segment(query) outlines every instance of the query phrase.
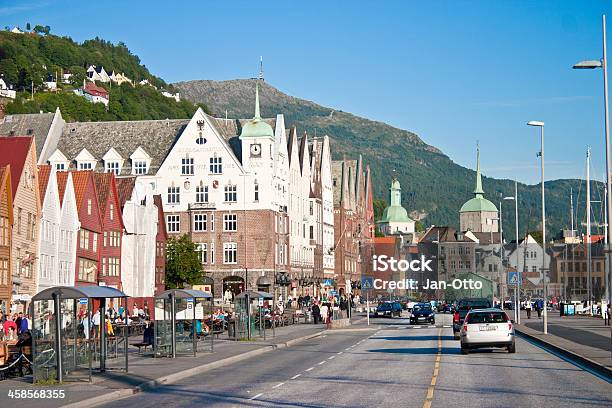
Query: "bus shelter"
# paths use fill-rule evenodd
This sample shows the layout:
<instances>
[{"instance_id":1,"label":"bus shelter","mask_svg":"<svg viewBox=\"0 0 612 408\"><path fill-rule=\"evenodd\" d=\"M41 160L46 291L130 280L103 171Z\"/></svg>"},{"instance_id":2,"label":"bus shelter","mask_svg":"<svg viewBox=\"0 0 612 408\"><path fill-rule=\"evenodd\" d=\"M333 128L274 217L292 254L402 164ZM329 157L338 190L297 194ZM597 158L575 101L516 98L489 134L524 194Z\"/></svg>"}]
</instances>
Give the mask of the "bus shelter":
<instances>
[{"instance_id":1,"label":"bus shelter","mask_svg":"<svg viewBox=\"0 0 612 408\"><path fill-rule=\"evenodd\" d=\"M196 356L198 349L205 350L205 344L208 343L209 351L213 352L214 346L212 327L213 297L210 293L194 289L171 289L155 295L154 331L155 335L154 348L155 356L170 357L174 358L178 355L191 355ZM207 343L205 337L209 338Z\"/></svg>"},{"instance_id":2,"label":"bus shelter","mask_svg":"<svg viewBox=\"0 0 612 408\"><path fill-rule=\"evenodd\" d=\"M266 310L264 303L265 300L273 300L273 296L270 293L258 291L248 290L242 292L235 297L236 328L234 335L237 339L246 339L250 340L252 336L257 335L266 338L266 317L269 312L271 317L273 310ZM271 319L271 327L274 328L274 323Z\"/></svg>"},{"instance_id":3,"label":"bus shelter","mask_svg":"<svg viewBox=\"0 0 612 408\"><path fill-rule=\"evenodd\" d=\"M76 286L72 287L60 286L45 289L34 296L30 307L32 319L32 332L33 372L34 382L56 378L57 382L91 379L92 371L122 370L128 372L128 335L127 326L119 333L114 333L109 321L105 318L107 301L115 299L126 301L127 295L115 288L104 286Z\"/></svg>"}]
</instances>

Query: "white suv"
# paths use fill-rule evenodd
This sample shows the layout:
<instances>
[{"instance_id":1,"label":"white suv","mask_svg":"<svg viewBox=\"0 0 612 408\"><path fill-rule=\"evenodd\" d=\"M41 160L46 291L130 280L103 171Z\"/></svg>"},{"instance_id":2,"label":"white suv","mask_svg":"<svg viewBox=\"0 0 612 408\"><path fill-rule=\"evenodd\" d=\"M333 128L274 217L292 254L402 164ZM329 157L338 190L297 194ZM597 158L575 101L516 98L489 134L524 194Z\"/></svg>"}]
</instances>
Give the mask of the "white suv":
<instances>
[{"instance_id":1,"label":"white suv","mask_svg":"<svg viewBox=\"0 0 612 408\"><path fill-rule=\"evenodd\" d=\"M502 310L494 308L471 310L465 317L460 333L461 345L461 350L462 354L468 354L470 349L488 347L497 347L506 348L509 353L516 353L515 340L515 332L513 324L506 313Z\"/></svg>"}]
</instances>

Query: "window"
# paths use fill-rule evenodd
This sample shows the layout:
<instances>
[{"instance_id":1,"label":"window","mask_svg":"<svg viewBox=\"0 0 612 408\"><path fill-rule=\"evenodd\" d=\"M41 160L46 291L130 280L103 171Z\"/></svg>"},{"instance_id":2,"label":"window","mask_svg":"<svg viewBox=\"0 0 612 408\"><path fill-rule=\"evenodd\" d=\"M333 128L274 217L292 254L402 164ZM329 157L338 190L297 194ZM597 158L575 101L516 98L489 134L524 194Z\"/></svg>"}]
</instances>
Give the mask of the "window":
<instances>
[{"instance_id":1,"label":"window","mask_svg":"<svg viewBox=\"0 0 612 408\"><path fill-rule=\"evenodd\" d=\"M56 163L55 167L57 171L64 171L65 169L65 163Z\"/></svg>"},{"instance_id":2,"label":"window","mask_svg":"<svg viewBox=\"0 0 612 408\"><path fill-rule=\"evenodd\" d=\"M259 185L256 180L254 186L254 201L258 202L259 200Z\"/></svg>"},{"instance_id":3,"label":"window","mask_svg":"<svg viewBox=\"0 0 612 408\"><path fill-rule=\"evenodd\" d=\"M6 217L0 217L0 246L8 246L9 244L9 219Z\"/></svg>"},{"instance_id":4,"label":"window","mask_svg":"<svg viewBox=\"0 0 612 408\"><path fill-rule=\"evenodd\" d=\"M193 175L194 173L194 158L190 157L187 154L187 156L181 159L181 174L184 175Z\"/></svg>"},{"instance_id":5,"label":"window","mask_svg":"<svg viewBox=\"0 0 612 408\"><path fill-rule=\"evenodd\" d=\"M97 263L93 261L87 259L79 258L79 264L78 279L82 281L95 282L95 273L97 269Z\"/></svg>"},{"instance_id":6,"label":"window","mask_svg":"<svg viewBox=\"0 0 612 408\"><path fill-rule=\"evenodd\" d=\"M116 277L120 275L119 258L117 257L109 257L107 260L107 272L106 276L112 277Z\"/></svg>"},{"instance_id":7,"label":"window","mask_svg":"<svg viewBox=\"0 0 612 408\"><path fill-rule=\"evenodd\" d=\"M207 203L208 201L208 186L204 186L202 181L196 188L196 203Z\"/></svg>"},{"instance_id":8,"label":"window","mask_svg":"<svg viewBox=\"0 0 612 408\"><path fill-rule=\"evenodd\" d=\"M208 247L207 243L201 243L197 245L197 250L200 254L200 259L202 264L206 264L208 261L208 254L207 247Z\"/></svg>"},{"instance_id":9,"label":"window","mask_svg":"<svg viewBox=\"0 0 612 408\"><path fill-rule=\"evenodd\" d=\"M167 200L168 204L179 204L180 202L180 187L172 185L173 186L168 187L168 195Z\"/></svg>"},{"instance_id":10,"label":"window","mask_svg":"<svg viewBox=\"0 0 612 408\"><path fill-rule=\"evenodd\" d=\"M92 250L93 252L97 252L97 242L98 234L93 232L92 233L93 238L92 241Z\"/></svg>"},{"instance_id":11,"label":"window","mask_svg":"<svg viewBox=\"0 0 612 408\"><path fill-rule=\"evenodd\" d=\"M137 160L133 162L133 174L138 175L143 175L147 174L147 162L143 160Z\"/></svg>"},{"instance_id":12,"label":"window","mask_svg":"<svg viewBox=\"0 0 612 408\"><path fill-rule=\"evenodd\" d=\"M224 214L224 231L237 231L237 215L235 214Z\"/></svg>"},{"instance_id":13,"label":"window","mask_svg":"<svg viewBox=\"0 0 612 408\"><path fill-rule=\"evenodd\" d=\"M87 201L87 214L90 215L91 215L92 211L92 201L93 200L89 199Z\"/></svg>"},{"instance_id":14,"label":"window","mask_svg":"<svg viewBox=\"0 0 612 408\"><path fill-rule=\"evenodd\" d=\"M119 175L120 173L120 167L119 162L113 161L109 162L106 162L106 167L105 171L114 173L115 175Z\"/></svg>"},{"instance_id":15,"label":"window","mask_svg":"<svg viewBox=\"0 0 612 408\"><path fill-rule=\"evenodd\" d=\"M90 162L79 162L78 165L79 170L92 170L92 163Z\"/></svg>"},{"instance_id":16,"label":"window","mask_svg":"<svg viewBox=\"0 0 612 408\"><path fill-rule=\"evenodd\" d=\"M4 258L3 258L1 259L0 260L0 284L3 285L8 285L9 281L9 276L8 259Z\"/></svg>"},{"instance_id":17,"label":"window","mask_svg":"<svg viewBox=\"0 0 612 408\"><path fill-rule=\"evenodd\" d=\"M210 158L209 172L212 174L222 174L222 159L221 157L217 157L216 153L214 156Z\"/></svg>"},{"instance_id":18,"label":"window","mask_svg":"<svg viewBox=\"0 0 612 408\"><path fill-rule=\"evenodd\" d=\"M194 231L199 232L206 231L207 229L207 215L205 214L194 214Z\"/></svg>"},{"instance_id":19,"label":"window","mask_svg":"<svg viewBox=\"0 0 612 408\"><path fill-rule=\"evenodd\" d=\"M167 218L167 228L168 232L172 233L176 233L180 231L180 216L178 215L168 215Z\"/></svg>"},{"instance_id":20,"label":"window","mask_svg":"<svg viewBox=\"0 0 612 408\"><path fill-rule=\"evenodd\" d=\"M213 266L215 263L215 245L214 243L210 243L210 262Z\"/></svg>"},{"instance_id":21,"label":"window","mask_svg":"<svg viewBox=\"0 0 612 408\"><path fill-rule=\"evenodd\" d=\"M223 246L223 263L226 264L236 264L237 262L237 244L235 243L224 243Z\"/></svg>"},{"instance_id":22,"label":"window","mask_svg":"<svg viewBox=\"0 0 612 408\"><path fill-rule=\"evenodd\" d=\"M537 266L533 265L532 268L532 272L537 272Z\"/></svg>"},{"instance_id":23,"label":"window","mask_svg":"<svg viewBox=\"0 0 612 408\"><path fill-rule=\"evenodd\" d=\"M20 208L18 208L17 231L18 234L21 234L22 220L22 209Z\"/></svg>"},{"instance_id":24,"label":"window","mask_svg":"<svg viewBox=\"0 0 612 408\"><path fill-rule=\"evenodd\" d=\"M314 240L314 226L311 225L310 228L310 240Z\"/></svg>"},{"instance_id":25,"label":"window","mask_svg":"<svg viewBox=\"0 0 612 408\"><path fill-rule=\"evenodd\" d=\"M214 233L215 227L215 218L214 214L215 213L211 214L211 231L213 231Z\"/></svg>"},{"instance_id":26,"label":"window","mask_svg":"<svg viewBox=\"0 0 612 408\"><path fill-rule=\"evenodd\" d=\"M225 200L225 202L237 202L237 187L238 186L229 184L225 186L224 196Z\"/></svg>"},{"instance_id":27,"label":"window","mask_svg":"<svg viewBox=\"0 0 612 408\"><path fill-rule=\"evenodd\" d=\"M79 248L87 250L89 249L89 231L87 230L81 229L80 232L80 237Z\"/></svg>"},{"instance_id":28,"label":"window","mask_svg":"<svg viewBox=\"0 0 612 408\"><path fill-rule=\"evenodd\" d=\"M111 202L109 210L110 220L113 220L114 218L114 206Z\"/></svg>"}]
</instances>

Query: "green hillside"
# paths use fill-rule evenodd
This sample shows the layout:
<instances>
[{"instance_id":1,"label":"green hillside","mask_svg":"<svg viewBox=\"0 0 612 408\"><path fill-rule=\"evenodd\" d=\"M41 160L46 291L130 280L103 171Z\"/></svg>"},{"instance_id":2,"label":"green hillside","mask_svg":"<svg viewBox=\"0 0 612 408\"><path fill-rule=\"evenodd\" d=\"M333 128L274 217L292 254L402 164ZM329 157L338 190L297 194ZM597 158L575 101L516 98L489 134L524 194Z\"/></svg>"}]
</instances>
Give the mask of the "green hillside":
<instances>
[{"instance_id":1,"label":"green hillside","mask_svg":"<svg viewBox=\"0 0 612 408\"><path fill-rule=\"evenodd\" d=\"M296 125L300 134L305 130L310 135L329 135L332 139L332 153L335 160L345 155L353 158L361 154L372 169L374 193L376 198L388 200L388 190L391 174L395 170L403 189L403 205L426 226L433 224L459 226L459 209L464 202L473 196L475 171L463 167L455 163L438 149L426 144L414 133L323 106L287 95L265 82L260 93L262 116L271 117L283 112L287 126ZM183 96L194 102L205 102L212 111L222 116L227 112L229 117L249 117L253 116L254 85L252 80L209 81L201 80L173 84ZM556 233L562 228L569 228L570 205L569 201L570 187L575 190L574 204L578 210L577 219L584 219L584 180L558 180L546 182L548 233ZM540 185L519 184L520 231L540 228ZM500 193L504 196L514 195L514 181L483 177L483 186L487 197L499 207ZM514 207L512 201L505 201L503 207L504 230L514 237ZM602 184L593 182L594 198L602 188ZM577 197L578 190L582 190L581 197ZM593 211L598 210L594 204Z\"/></svg>"},{"instance_id":2,"label":"green hillside","mask_svg":"<svg viewBox=\"0 0 612 408\"><path fill-rule=\"evenodd\" d=\"M17 99L7 103L5 109L6 113L35 113L41 111L53 111L59 106L65 119L72 121L130 120L187 118L191 116L196 108L195 104L183 100L178 102L161 94L162 89L173 92L175 88L150 73L137 56L133 55L123 43L114 44L98 38L78 44L68 37L30 33L18 34L2 31L0 35L0 75L19 92ZM91 65L102 66L109 74L113 71L124 74L135 82L146 79L152 86L135 86L125 83L120 86L116 84L97 84L109 90L109 108L99 103L91 103L84 98L74 94L73 90L82 86L86 75L86 68ZM54 78L67 71L73 74L69 84L58 82L58 92L49 92L43 87L43 82L50 73Z\"/></svg>"}]
</instances>

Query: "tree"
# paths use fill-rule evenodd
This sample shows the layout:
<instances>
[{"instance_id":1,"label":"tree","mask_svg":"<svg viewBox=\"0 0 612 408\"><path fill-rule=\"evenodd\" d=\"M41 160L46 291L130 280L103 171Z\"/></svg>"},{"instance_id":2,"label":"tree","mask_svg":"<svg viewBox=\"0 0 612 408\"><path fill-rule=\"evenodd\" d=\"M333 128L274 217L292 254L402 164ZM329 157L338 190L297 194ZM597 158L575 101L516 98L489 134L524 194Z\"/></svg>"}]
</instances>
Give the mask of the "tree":
<instances>
[{"instance_id":1,"label":"tree","mask_svg":"<svg viewBox=\"0 0 612 408\"><path fill-rule=\"evenodd\" d=\"M379 221L382 217L383 212L387 205L386 201L382 199L374 199L373 201L374 217L375 221Z\"/></svg>"},{"instance_id":2,"label":"tree","mask_svg":"<svg viewBox=\"0 0 612 408\"><path fill-rule=\"evenodd\" d=\"M178 238L170 238L167 245L166 278L166 286L169 288L182 288L186 284L194 284L201 280L203 273L202 267L199 255L196 249L196 245L186 233Z\"/></svg>"},{"instance_id":3,"label":"tree","mask_svg":"<svg viewBox=\"0 0 612 408\"><path fill-rule=\"evenodd\" d=\"M43 34L45 31L45 27L44 27L41 25L36 25L33 31L38 34Z\"/></svg>"}]
</instances>

